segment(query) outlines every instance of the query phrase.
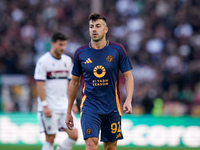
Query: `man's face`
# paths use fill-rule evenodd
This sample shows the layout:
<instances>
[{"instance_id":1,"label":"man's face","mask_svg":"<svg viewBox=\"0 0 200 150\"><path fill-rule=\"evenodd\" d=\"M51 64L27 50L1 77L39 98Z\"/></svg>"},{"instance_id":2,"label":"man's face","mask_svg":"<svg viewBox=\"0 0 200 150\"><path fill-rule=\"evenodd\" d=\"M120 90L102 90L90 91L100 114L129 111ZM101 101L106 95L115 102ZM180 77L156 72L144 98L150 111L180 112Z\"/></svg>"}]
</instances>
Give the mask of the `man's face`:
<instances>
[{"instance_id":1,"label":"man's face","mask_svg":"<svg viewBox=\"0 0 200 150\"><path fill-rule=\"evenodd\" d=\"M67 41L65 41L57 40L56 42L52 42L52 46L55 54L58 56L59 56L64 53L64 51L66 47Z\"/></svg>"},{"instance_id":2,"label":"man's face","mask_svg":"<svg viewBox=\"0 0 200 150\"><path fill-rule=\"evenodd\" d=\"M101 19L100 19L93 21L94 20L90 20L89 23L89 29L91 40L95 41L96 42L97 42L103 39L108 31L108 27L107 27L105 22Z\"/></svg>"}]
</instances>

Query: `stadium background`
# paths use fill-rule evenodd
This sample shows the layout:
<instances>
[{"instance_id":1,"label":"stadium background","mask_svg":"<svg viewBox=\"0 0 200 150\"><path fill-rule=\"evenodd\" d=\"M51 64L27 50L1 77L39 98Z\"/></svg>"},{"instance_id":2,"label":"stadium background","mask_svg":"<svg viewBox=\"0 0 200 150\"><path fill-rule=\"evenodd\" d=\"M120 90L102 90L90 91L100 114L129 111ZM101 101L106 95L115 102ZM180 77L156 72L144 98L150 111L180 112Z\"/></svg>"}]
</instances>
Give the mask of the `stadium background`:
<instances>
[{"instance_id":1,"label":"stadium background","mask_svg":"<svg viewBox=\"0 0 200 150\"><path fill-rule=\"evenodd\" d=\"M0 109L0 149L4 150L16 148L23 149L40 149L41 143L40 139L35 141L36 144L30 144L34 141L26 141L16 137L22 133L24 139L30 139L33 133L29 133L30 128L39 135L37 130L36 109L36 98L35 83L33 79L34 67L38 58L50 49L50 36L56 31L62 31L70 38L65 52L72 57L75 50L80 46L90 41L88 30L88 15L92 12L100 12L107 17L109 31L107 37L109 40L122 43L127 51L133 67L133 74L135 81L135 89L133 99L133 115L129 116L123 114L124 129L127 133L124 139L132 139L132 142L126 140L120 145L119 149L137 149L141 148L148 149L195 149L200 147L200 56L200 1L196 0L171 0L169 1L161 0L69 0L1 0L0 5ZM122 75L120 81L121 105L125 99L124 82ZM82 144L80 139L80 143L75 149L83 149ZM76 102L80 105L80 91ZM138 138L134 135L143 135ZM10 126L13 130L7 130ZM176 137L175 142L171 140ZM179 131L178 133L173 130Z\"/></svg>"}]
</instances>

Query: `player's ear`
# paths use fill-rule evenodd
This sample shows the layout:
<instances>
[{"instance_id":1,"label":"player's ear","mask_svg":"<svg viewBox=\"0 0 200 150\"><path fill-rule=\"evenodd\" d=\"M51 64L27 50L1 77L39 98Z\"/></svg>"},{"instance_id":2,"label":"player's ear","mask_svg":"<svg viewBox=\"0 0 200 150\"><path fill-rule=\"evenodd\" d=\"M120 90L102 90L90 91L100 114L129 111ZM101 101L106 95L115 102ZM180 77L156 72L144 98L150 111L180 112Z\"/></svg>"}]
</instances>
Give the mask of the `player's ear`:
<instances>
[{"instance_id":1,"label":"player's ear","mask_svg":"<svg viewBox=\"0 0 200 150\"><path fill-rule=\"evenodd\" d=\"M108 27L105 28L105 33L109 32L108 31Z\"/></svg>"}]
</instances>

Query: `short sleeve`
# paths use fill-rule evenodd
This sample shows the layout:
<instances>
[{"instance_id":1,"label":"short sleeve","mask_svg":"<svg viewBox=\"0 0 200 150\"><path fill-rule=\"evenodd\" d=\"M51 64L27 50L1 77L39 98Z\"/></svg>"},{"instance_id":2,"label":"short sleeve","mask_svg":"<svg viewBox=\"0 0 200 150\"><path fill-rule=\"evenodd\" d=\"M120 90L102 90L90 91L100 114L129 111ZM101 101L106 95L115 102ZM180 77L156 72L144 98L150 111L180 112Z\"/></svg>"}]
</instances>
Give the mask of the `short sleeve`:
<instances>
[{"instance_id":1,"label":"short sleeve","mask_svg":"<svg viewBox=\"0 0 200 150\"><path fill-rule=\"evenodd\" d=\"M76 51L74 56L73 63L72 75L77 76L81 76L82 72L82 69L79 58L80 53L79 53Z\"/></svg>"},{"instance_id":2,"label":"short sleeve","mask_svg":"<svg viewBox=\"0 0 200 150\"><path fill-rule=\"evenodd\" d=\"M46 70L45 63L40 60L39 60L36 65L35 71L34 74L34 79L37 80L45 81L46 79Z\"/></svg>"},{"instance_id":3,"label":"short sleeve","mask_svg":"<svg viewBox=\"0 0 200 150\"><path fill-rule=\"evenodd\" d=\"M133 69L128 56L127 53L122 45L120 45L120 69L122 73L126 72Z\"/></svg>"}]
</instances>

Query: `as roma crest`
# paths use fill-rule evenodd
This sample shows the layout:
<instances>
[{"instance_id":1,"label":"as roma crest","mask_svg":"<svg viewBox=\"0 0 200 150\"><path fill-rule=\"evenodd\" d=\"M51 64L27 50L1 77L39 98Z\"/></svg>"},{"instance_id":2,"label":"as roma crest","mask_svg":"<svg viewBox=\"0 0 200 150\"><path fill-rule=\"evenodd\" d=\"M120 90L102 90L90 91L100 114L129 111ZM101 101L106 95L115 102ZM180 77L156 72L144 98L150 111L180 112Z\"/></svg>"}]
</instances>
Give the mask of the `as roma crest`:
<instances>
[{"instance_id":1,"label":"as roma crest","mask_svg":"<svg viewBox=\"0 0 200 150\"><path fill-rule=\"evenodd\" d=\"M92 130L89 128L86 129L86 134L91 134Z\"/></svg>"},{"instance_id":2,"label":"as roma crest","mask_svg":"<svg viewBox=\"0 0 200 150\"><path fill-rule=\"evenodd\" d=\"M111 55L108 55L106 58L106 59L108 62L112 62L114 59L115 58Z\"/></svg>"}]
</instances>

